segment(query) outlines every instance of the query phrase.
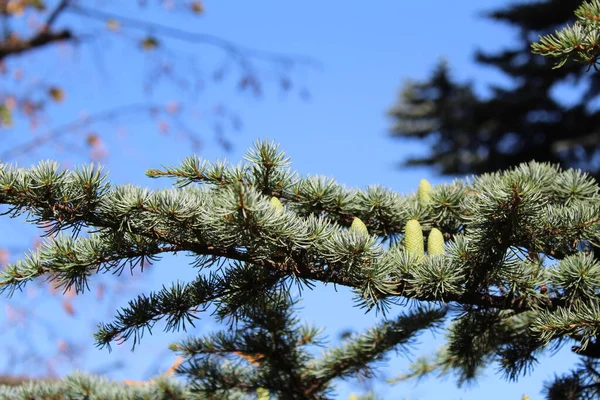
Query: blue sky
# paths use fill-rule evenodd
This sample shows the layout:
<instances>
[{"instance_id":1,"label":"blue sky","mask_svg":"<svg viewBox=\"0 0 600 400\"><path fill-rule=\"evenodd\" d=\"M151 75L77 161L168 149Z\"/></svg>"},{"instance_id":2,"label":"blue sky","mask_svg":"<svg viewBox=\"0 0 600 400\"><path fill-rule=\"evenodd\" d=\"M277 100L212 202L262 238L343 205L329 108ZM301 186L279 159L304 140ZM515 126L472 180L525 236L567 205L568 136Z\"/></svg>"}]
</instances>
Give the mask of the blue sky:
<instances>
[{"instance_id":1,"label":"blue sky","mask_svg":"<svg viewBox=\"0 0 600 400\"><path fill-rule=\"evenodd\" d=\"M333 176L341 183L360 188L376 183L404 193L416 190L419 180L425 177L435 184L450 181L425 168L397 169L397 163L408 155L428 151L424 145L389 139L387 133L390 123L384 112L394 104L401 83L408 78L425 79L441 56L447 59L457 80L474 80L477 90L485 94L486 83L508 83L498 72L476 66L472 60L476 47L491 51L510 46L515 40L514 32L479 17L479 13L508 3L498 0L472 2L423 0L416 2L383 0L375 2L314 1L288 2L269 0L254 2L206 0L206 15L199 18L189 18L152 11L140 13L137 17L192 31L212 33L248 47L282 53L307 55L319 61L320 68L301 68L291 74L294 83L306 86L312 95L307 102L294 95L282 95L274 85L267 87L261 101L237 93L231 80L219 85L210 85L195 98L169 85L160 85L151 96L159 102L181 97L205 110L221 102L238 111L243 119L243 130L228 133L228 138L234 141L234 149L227 154L213 141L210 126L202 116L192 122L207 137L200 155L212 160L225 157L236 163L257 138L270 138L281 144L300 173ZM53 125L68 122L85 110L91 112L104 110L110 105L125 105L149 100L141 85L149 60L116 41L96 40L76 51L65 49L39 53L38 62L50 53L54 64L28 64L29 70L64 84L68 100L49 109ZM144 177L144 170L177 163L192 152L187 142L157 133L154 122L139 118L124 122L128 134L107 136L108 155L104 160L114 183L132 183L152 187L165 187L169 181L151 181ZM563 351L517 383L504 382L492 366L475 387L457 388L451 379L404 383L393 386L377 384L377 391L384 399L439 399L518 399L525 393L536 399L543 380L568 369L575 358ZM337 291L319 286L316 290L303 292L301 316L309 322L324 327L333 343L343 329L361 330L381 318L373 313L366 314L352 306L350 293L342 288ZM118 356L128 360L128 368L112 376L145 380L159 357L161 368L170 364L174 358L164 348L184 334L160 334L158 329L153 337L146 336L135 353L119 346L111 353L94 349L91 337L81 369L88 370L108 365ZM183 256L166 258L154 266L143 280L123 279L129 295L158 288L165 282L191 278L194 273ZM77 320L61 317L59 323L72 333L91 334L90 322L107 321L105 307L125 305L128 298L114 298L98 306L83 298L85 319ZM17 245L31 232L19 221L0 220L0 244ZM219 54L207 46L192 46L173 41L168 46L192 53L207 70L220 62ZM41 157L53 157L68 161L67 165L86 161L85 155L57 153L51 148L14 160L26 165ZM22 123L3 133L0 150L29 138L26 125ZM442 341L443 334L423 336L421 344L413 350L412 357L433 351ZM381 372L390 378L406 370L407 358L400 355L393 358ZM41 314L55 310L59 304L56 299L40 301L36 309ZM340 399L345 398L357 385L340 384ZM200 323L198 333L218 328L209 320ZM118 12L133 15L133 9L124 8Z\"/></svg>"}]
</instances>

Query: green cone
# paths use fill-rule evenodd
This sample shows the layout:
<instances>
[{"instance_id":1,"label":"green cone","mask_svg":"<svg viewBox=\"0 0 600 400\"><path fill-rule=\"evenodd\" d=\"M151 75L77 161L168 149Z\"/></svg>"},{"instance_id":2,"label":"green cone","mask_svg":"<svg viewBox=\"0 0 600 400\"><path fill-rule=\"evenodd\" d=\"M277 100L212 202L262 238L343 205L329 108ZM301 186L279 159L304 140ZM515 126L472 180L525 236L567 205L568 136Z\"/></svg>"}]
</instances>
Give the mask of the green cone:
<instances>
[{"instance_id":1,"label":"green cone","mask_svg":"<svg viewBox=\"0 0 600 400\"><path fill-rule=\"evenodd\" d=\"M256 391L257 396L257 400L269 400L270 398L270 394L268 390L264 388L258 388Z\"/></svg>"},{"instance_id":2,"label":"green cone","mask_svg":"<svg viewBox=\"0 0 600 400\"><path fill-rule=\"evenodd\" d=\"M418 196L419 204L423 206L427 205L431 200L432 194L432 187L430 183L425 179L422 179L419 184L417 195L418 193Z\"/></svg>"},{"instance_id":3,"label":"green cone","mask_svg":"<svg viewBox=\"0 0 600 400\"><path fill-rule=\"evenodd\" d=\"M428 255L439 255L444 254L445 250L444 240L443 235L439 229L433 227L428 237L427 243L427 247Z\"/></svg>"},{"instance_id":4,"label":"green cone","mask_svg":"<svg viewBox=\"0 0 600 400\"><path fill-rule=\"evenodd\" d=\"M417 256L420 257L424 256L424 243L422 229L419 222L415 219L411 219L406 223L405 230L405 247L408 252Z\"/></svg>"},{"instance_id":5,"label":"green cone","mask_svg":"<svg viewBox=\"0 0 600 400\"><path fill-rule=\"evenodd\" d=\"M361 233L368 234L368 230L366 226L362 221L362 220L357 217L354 217L353 221L350 228L351 231L357 231Z\"/></svg>"},{"instance_id":6,"label":"green cone","mask_svg":"<svg viewBox=\"0 0 600 400\"><path fill-rule=\"evenodd\" d=\"M272 197L269 202L272 207L279 210L279 209L283 209L283 206L279 199L276 197Z\"/></svg>"}]
</instances>

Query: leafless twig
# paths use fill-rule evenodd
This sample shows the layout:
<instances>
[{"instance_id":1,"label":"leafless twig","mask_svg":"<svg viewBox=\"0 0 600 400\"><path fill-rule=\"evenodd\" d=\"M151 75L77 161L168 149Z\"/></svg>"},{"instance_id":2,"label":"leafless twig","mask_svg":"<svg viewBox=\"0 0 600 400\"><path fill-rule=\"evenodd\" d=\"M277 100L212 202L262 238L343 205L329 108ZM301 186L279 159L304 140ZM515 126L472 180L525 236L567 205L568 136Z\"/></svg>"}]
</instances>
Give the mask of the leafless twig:
<instances>
[{"instance_id":1,"label":"leafless twig","mask_svg":"<svg viewBox=\"0 0 600 400\"><path fill-rule=\"evenodd\" d=\"M39 136L23 144L4 151L0 153L0 160L8 160L27 153L49 142L58 140L66 135L87 127L95 123L114 119L119 116L143 113L152 113L165 108L162 105L149 103L138 103L129 105L116 107L109 110L94 114L88 117L79 119L60 126L54 129L42 136Z\"/></svg>"},{"instance_id":2,"label":"leafless twig","mask_svg":"<svg viewBox=\"0 0 600 400\"><path fill-rule=\"evenodd\" d=\"M282 63L288 65L296 63L307 64L315 67L319 65L317 61L307 56L293 55L288 55L247 48L217 36L203 33L196 33L156 23L118 15L95 9L72 5L67 11L88 18L102 21L113 20L119 21L121 25L134 29L149 30L161 35L188 42L203 43L215 46L222 49L230 55L236 58L243 57L249 57Z\"/></svg>"},{"instance_id":3,"label":"leafless twig","mask_svg":"<svg viewBox=\"0 0 600 400\"><path fill-rule=\"evenodd\" d=\"M52 11L49 15L46 21L45 25L46 29L49 29L60 15L70 4L70 0L61 0L59 3Z\"/></svg>"}]
</instances>

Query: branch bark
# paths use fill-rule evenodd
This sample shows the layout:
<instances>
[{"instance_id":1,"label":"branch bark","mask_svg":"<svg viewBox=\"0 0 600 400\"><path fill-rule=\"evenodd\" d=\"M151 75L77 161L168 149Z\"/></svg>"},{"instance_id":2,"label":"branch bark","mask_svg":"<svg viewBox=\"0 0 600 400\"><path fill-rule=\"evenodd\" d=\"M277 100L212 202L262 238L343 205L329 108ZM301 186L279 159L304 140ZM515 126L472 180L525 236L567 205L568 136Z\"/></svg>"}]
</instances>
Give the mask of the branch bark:
<instances>
[{"instance_id":1,"label":"branch bark","mask_svg":"<svg viewBox=\"0 0 600 400\"><path fill-rule=\"evenodd\" d=\"M31 50L43 47L49 44L57 42L72 40L74 36L70 30L62 30L55 32L47 32L41 31L31 38L26 40L10 39L0 42L0 61L9 56L13 56Z\"/></svg>"}]
</instances>

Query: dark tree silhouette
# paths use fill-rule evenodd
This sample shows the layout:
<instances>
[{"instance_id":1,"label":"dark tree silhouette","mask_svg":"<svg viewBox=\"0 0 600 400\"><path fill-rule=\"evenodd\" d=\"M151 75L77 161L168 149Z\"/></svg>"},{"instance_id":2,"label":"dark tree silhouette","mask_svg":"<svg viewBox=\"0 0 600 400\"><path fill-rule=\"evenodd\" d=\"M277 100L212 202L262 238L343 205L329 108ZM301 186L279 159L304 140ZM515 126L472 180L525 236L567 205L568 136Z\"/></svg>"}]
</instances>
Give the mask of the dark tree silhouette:
<instances>
[{"instance_id":1,"label":"dark tree silhouette","mask_svg":"<svg viewBox=\"0 0 600 400\"><path fill-rule=\"evenodd\" d=\"M489 98L478 95L470 84L459 83L453 80L445 61L438 66L426 82L407 82L402 88L398 103L389 111L394 121L391 133L394 138L426 139L432 142L431 152L423 157L414 157L404 161L404 165L431 165L443 174L459 174L491 172L531 160L555 162L565 166L583 168L598 177L600 173L600 154L598 145L600 138L600 115L592 102L600 93L600 75L584 73L589 66L569 61L561 69L552 69L555 60L532 53L530 45L541 35L551 33L574 20L573 12L581 2L577 0L546 0L513 4L485 15L494 22L507 24L517 30L520 41L515 47L492 54L481 50L476 52L476 61L483 66L497 68L513 80L508 87L492 86ZM575 101L567 106L554 95L557 85L579 84L578 94Z\"/></svg>"}]
</instances>

